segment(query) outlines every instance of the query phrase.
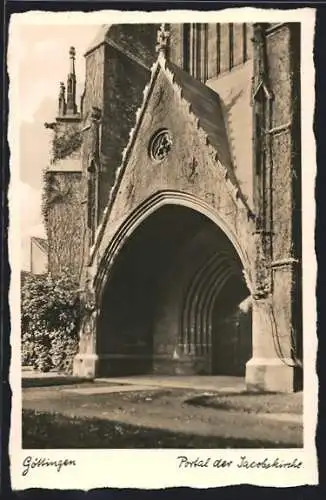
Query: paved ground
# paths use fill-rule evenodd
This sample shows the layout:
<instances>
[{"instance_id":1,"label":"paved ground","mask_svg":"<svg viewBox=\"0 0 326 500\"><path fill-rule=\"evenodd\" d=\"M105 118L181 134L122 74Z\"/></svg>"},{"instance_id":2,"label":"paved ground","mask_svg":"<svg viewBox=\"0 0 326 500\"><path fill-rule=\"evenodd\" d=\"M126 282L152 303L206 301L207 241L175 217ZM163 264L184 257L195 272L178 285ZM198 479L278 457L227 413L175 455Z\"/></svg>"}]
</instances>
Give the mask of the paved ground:
<instances>
[{"instance_id":1,"label":"paved ground","mask_svg":"<svg viewBox=\"0 0 326 500\"><path fill-rule=\"evenodd\" d=\"M170 388L180 388L200 390L205 391L232 392L237 393L245 390L245 383L244 378L240 377L224 376L169 376L147 375L145 376L121 377L117 378L99 379L97 381L105 381L109 383L134 384L146 386Z\"/></svg>"},{"instance_id":2,"label":"paved ground","mask_svg":"<svg viewBox=\"0 0 326 500\"><path fill-rule=\"evenodd\" d=\"M171 388L189 388L199 390L225 392L240 392L245 390L245 383L244 378L231 376L183 376L135 375L131 377L125 377L103 378L95 380L96 383L112 385L116 386L121 385L135 385ZM30 369L24 369L23 374L23 382L26 382L25 386L38 385L52 385L52 380L54 385L69 383L76 384L76 378L68 376L64 376L56 372L41 373Z\"/></svg>"},{"instance_id":3,"label":"paved ground","mask_svg":"<svg viewBox=\"0 0 326 500\"><path fill-rule=\"evenodd\" d=\"M27 410L34 410L48 414L56 413L69 418L84 418L124 424L140 429L152 429L183 435L191 435L202 436L207 444L207 437L237 440L252 440L263 443L268 447L302 447L302 417L299 409L301 395L295 395L289 399L288 395L247 395L243 393L243 380L229 377L133 377L129 378L110 379L72 385L58 385L50 387L35 387L25 388L23 392L23 407ZM263 401L260 406L255 405L262 397Z\"/></svg>"}]
</instances>

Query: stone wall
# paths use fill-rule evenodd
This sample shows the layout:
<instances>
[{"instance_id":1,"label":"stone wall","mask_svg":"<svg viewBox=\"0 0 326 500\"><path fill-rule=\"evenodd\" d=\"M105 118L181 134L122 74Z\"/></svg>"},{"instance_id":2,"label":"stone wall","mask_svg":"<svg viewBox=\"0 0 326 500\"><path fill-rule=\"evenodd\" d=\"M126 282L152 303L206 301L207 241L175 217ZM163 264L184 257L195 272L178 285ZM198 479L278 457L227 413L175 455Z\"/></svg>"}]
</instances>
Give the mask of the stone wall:
<instances>
[{"instance_id":1,"label":"stone wall","mask_svg":"<svg viewBox=\"0 0 326 500\"><path fill-rule=\"evenodd\" d=\"M150 69L156 58L156 46L157 32L159 28L160 24L121 24L111 26L106 35L106 42L114 46L121 52L136 60L148 69Z\"/></svg>"},{"instance_id":2,"label":"stone wall","mask_svg":"<svg viewBox=\"0 0 326 500\"><path fill-rule=\"evenodd\" d=\"M155 53L155 44L157 27L153 25L143 25L117 25L110 28L103 39L103 43L86 55L86 81L85 94L83 100L83 119L84 125L88 124L92 106L98 107L102 112L100 132L100 141L98 183L99 223L107 203L110 191L115 178L115 173L121 162L123 150L128 142L129 134L136 121L136 110L141 105L144 87L148 82L150 74L149 69L154 61ZM89 164L91 136L89 132L85 132L83 150L83 167L84 173Z\"/></svg>"},{"instance_id":3,"label":"stone wall","mask_svg":"<svg viewBox=\"0 0 326 500\"><path fill-rule=\"evenodd\" d=\"M71 158L76 159L80 158L80 151L82 143L82 136L80 132L80 119L78 116L73 118L68 117L66 118L57 118L55 128L52 145L52 159L50 167L54 169L58 167L54 166L60 162L59 170L64 170L66 164L68 170L71 168L69 164ZM65 161L65 164L61 161Z\"/></svg>"},{"instance_id":4,"label":"stone wall","mask_svg":"<svg viewBox=\"0 0 326 500\"><path fill-rule=\"evenodd\" d=\"M199 80L205 82L210 79L226 73L243 64L252 58L252 25L247 23L240 23L236 24L230 23L215 24L211 23L199 23L195 24L170 24L171 40L169 55L170 60Z\"/></svg>"},{"instance_id":5,"label":"stone wall","mask_svg":"<svg viewBox=\"0 0 326 500\"><path fill-rule=\"evenodd\" d=\"M263 44L260 36L256 38L255 49L257 70L255 74L259 85L258 67L264 71L268 88L255 98L255 108L258 104L259 115L265 118L262 133L264 149L256 148L255 177L256 205L255 210L259 216L256 237L257 248L256 269L257 284L262 286L262 292L254 299L254 342L253 359L248 363L247 380L249 388L273 390L280 387L285 391L291 391L302 387L302 320L301 297L301 203L300 124L300 43L300 24L288 24L265 26ZM254 135L255 149L259 144L259 137ZM265 48L264 61L262 55Z\"/></svg>"},{"instance_id":6,"label":"stone wall","mask_svg":"<svg viewBox=\"0 0 326 500\"><path fill-rule=\"evenodd\" d=\"M84 220L83 221L81 198L81 172L59 172L49 171L46 175L46 180L49 196L47 212L47 235L49 247L49 271L54 275L67 267L74 276L79 278L82 260L83 246Z\"/></svg>"},{"instance_id":7,"label":"stone wall","mask_svg":"<svg viewBox=\"0 0 326 500\"><path fill-rule=\"evenodd\" d=\"M273 258L277 260L290 257L297 257L292 251L293 244L294 222L293 217L295 205L298 211L300 207L300 198L292 196L295 190L293 184L301 177L300 166L297 160L293 162L294 141L298 141L298 130L293 130L296 118L294 110L294 97L295 87L299 82L295 82L295 77L292 66L294 57L299 61L299 56L292 46L291 31L295 27L283 26L267 35L266 43L270 83L273 94L271 128L271 148L273 167L273 183L272 187L273 211Z\"/></svg>"},{"instance_id":8,"label":"stone wall","mask_svg":"<svg viewBox=\"0 0 326 500\"><path fill-rule=\"evenodd\" d=\"M122 153L128 142L130 130L135 126L136 120L136 112L142 101L144 89L149 80L150 74L148 70L109 45L105 47L105 76L103 110L101 137L101 168L99 185L100 189L99 196L99 210L101 215L108 202L108 196L114 181L117 168L120 166L122 159Z\"/></svg>"},{"instance_id":9,"label":"stone wall","mask_svg":"<svg viewBox=\"0 0 326 500\"><path fill-rule=\"evenodd\" d=\"M48 242L48 270L53 276L67 268L78 280L82 263L82 253L84 232L83 227L82 186L81 163L81 152L83 137L80 131L80 114L59 116L54 123L45 125L53 130L52 149L50 162L44 174L43 191L43 212Z\"/></svg>"},{"instance_id":10,"label":"stone wall","mask_svg":"<svg viewBox=\"0 0 326 500\"><path fill-rule=\"evenodd\" d=\"M281 345L280 354L284 356L288 356L296 362L302 356L301 343L302 345L301 277L301 188L300 119L300 24L290 24L274 29L267 36L267 54L269 65L269 74L274 97L273 102L272 128L271 139L273 178L272 184L273 240L273 291L275 308L284 308L275 312L277 329L281 340L284 336L284 332L290 332L290 342ZM283 261L284 265L277 264Z\"/></svg>"},{"instance_id":11,"label":"stone wall","mask_svg":"<svg viewBox=\"0 0 326 500\"><path fill-rule=\"evenodd\" d=\"M105 57L105 48L103 44L93 50L85 56L85 87L82 102L82 108L83 112L82 117L85 126L86 124L93 105L101 109L103 104L104 88L104 79Z\"/></svg>"}]
</instances>

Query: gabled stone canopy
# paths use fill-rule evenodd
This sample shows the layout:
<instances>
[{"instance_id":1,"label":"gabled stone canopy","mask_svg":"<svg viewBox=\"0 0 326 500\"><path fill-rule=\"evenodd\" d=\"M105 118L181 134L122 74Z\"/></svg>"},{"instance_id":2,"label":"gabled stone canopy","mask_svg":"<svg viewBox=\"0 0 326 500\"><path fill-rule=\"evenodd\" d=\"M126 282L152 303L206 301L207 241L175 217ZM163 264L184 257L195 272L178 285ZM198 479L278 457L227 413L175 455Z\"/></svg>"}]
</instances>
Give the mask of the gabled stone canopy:
<instances>
[{"instance_id":1,"label":"gabled stone canopy","mask_svg":"<svg viewBox=\"0 0 326 500\"><path fill-rule=\"evenodd\" d=\"M182 92L182 96L190 105L190 109L199 120L199 126L206 133L208 142L215 148L218 155L219 160L224 166L228 168L229 175L235 183L236 180L233 174L231 157L228 144L229 143L226 131L220 99L218 94L202 83L169 61L166 61L165 68L172 73L174 85L180 87Z\"/></svg>"},{"instance_id":2,"label":"gabled stone canopy","mask_svg":"<svg viewBox=\"0 0 326 500\"><path fill-rule=\"evenodd\" d=\"M291 392L302 386L301 249L300 206L301 151L297 135L300 117L298 96L300 55L297 49L300 36L299 26L285 23L266 29L258 24L254 29L265 30L261 48L254 35L253 62L248 61L235 71L229 60L225 77L218 75L205 83L223 100L165 60L164 43L154 67L121 163L120 155L139 102L139 93L145 84L149 68L128 56L137 69L141 68L142 76L132 107L124 113L116 112L102 129L103 142L110 144L110 129L120 138L119 144L111 142L120 158L111 167L112 176L108 185L112 187L108 203L103 199L104 216L89 257L86 283L82 282L88 312L82 324L79 352L75 359L74 373L83 376L106 376L113 373L158 372L165 369L182 370L187 366L197 373L221 373L219 365L225 359L225 341L233 338L244 339L238 329L238 316L228 316L227 310L234 305L247 315L248 321L241 322L248 349L237 360L245 371L247 389ZM251 82L255 84L259 75L256 62L264 62L273 98L261 121L261 106L251 102ZM91 53L89 63L89 102L93 105L95 75L102 75L101 57L113 53L119 57L122 51L105 40L103 46ZM118 83L125 86L127 97L132 87L122 65ZM118 85L112 88L108 65L104 72L107 91L119 91ZM226 36L219 40L223 53L230 40ZM252 306L245 311L241 306L245 294ZM261 148L261 138L267 136L270 148ZM98 97L100 106L105 97L104 90ZM234 278L229 289L225 288L232 274ZM210 370L209 364L216 361L216 369ZM179 38L178 50L185 45ZM128 35L122 34L128 46ZM249 209L254 203L255 214ZM263 91L260 97L269 98ZM125 135L120 134L123 124Z\"/></svg>"},{"instance_id":3,"label":"gabled stone canopy","mask_svg":"<svg viewBox=\"0 0 326 500\"><path fill-rule=\"evenodd\" d=\"M116 174L115 182L111 191L108 205L105 211L102 224L98 229L90 260L91 274L95 278L106 260L108 248L120 226L139 206L156 193L168 191L190 195L204 203L219 215L239 243L246 265L246 272L250 275L248 239L252 214L241 191L232 167L227 136L219 98L216 93L167 61L160 55L152 70L151 79L144 91L143 103L136 116L136 124L130 135L128 144L123 154L123 161ZM149 153L149 144L154 134L163 128L167 129L172 137L172 147L168 155L160 162L153 162Z\"/></svg>"}]
</instances>

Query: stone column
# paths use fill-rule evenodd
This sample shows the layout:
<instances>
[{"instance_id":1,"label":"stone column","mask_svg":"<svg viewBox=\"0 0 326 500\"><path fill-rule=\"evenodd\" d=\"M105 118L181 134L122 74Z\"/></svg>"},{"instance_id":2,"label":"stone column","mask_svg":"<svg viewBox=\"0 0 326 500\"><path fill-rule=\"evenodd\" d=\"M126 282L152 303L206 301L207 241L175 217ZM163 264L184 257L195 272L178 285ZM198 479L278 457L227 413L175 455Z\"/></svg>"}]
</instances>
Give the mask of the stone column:
<instances>
[{"instance_id":1,"label":"stone column","mask_svg":"<svg viewBox=\"0 0 326 500\"><path fill-rule=\"evenodd\" d=\"M293 314L293 305L291 301L291 295L288 290L292 280L291 271L284 269L278 273L277 281L280 280L280 288L283 288L283 294L279 289L276 296L270 296L253 300L253 354L246 366L246 385L248 390L259 391L292 392L300 387L301 366L295 351L295 336L298 332L294 331L295 318Z\"/></svg>"},{"instance_id":2,"label":"stone column","mask_svg":"<svg viewBox=\"0 0 326 500\"><path fill-rule=\"evenodd\" d=\"M300 57L297 40L299 36L298 27L286 24L280 25L254 24L254 74L253 78L254 148L254 174L255 210L256 219L254 271L255 279L253 294L253 355L246 367L246 382L249 390L257 390L291 392L299 388L302 374L301 289L301 196L300 133L299 72L298 68Z\"/></svg>"},{"instance_id":3,"label":"stone column","mask_svg":"<svg viewBox=\"0 0 326 500\"><path fill-rule=\"evenodd\" d=\"M302 365L301 284L300 261L297 256L293 242L292 231L293 222L290 216L291 207L283 210L286 216L273 222L275 228L278 221L284 230L273 233L265 230L266 225L255 232L253 239L255 248L252 297L253 301L252 322L253 350L252 357L246 365L246 384L248 390L262 391L291 392L301 388L302 380ZM292 184L287 184L283 190L292 193ZM271 247L271 241L274 245L273 253ZM278 259L270 257L277 255Z\"/></svg>"},{"instance_id":4,"label":"stone column","mask_svg":"<svg viewBox=\"0 0 326 500\"><path fill-rule=\"evenodd\" d=\"M84 316L82 320L80 331L80 338L78 354L74 358L73 372L74 376L90 378L95 378L98 374L99 357L96 352L96 336L98 312L93 295L87 288L82 294L82 300L84 311Z\"/></svg>"}]
</instances>

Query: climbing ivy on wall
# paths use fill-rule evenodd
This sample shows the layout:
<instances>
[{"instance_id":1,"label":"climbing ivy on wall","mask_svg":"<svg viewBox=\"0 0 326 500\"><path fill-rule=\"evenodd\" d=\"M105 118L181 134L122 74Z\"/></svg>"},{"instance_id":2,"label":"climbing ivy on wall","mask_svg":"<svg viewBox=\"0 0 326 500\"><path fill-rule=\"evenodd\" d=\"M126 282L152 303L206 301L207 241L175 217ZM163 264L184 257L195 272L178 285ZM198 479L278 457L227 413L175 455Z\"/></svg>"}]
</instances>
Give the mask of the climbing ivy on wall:
<instances>
[{"instance_id":1,"label":"climbing ivy on wall","mask_svg":"<svg viewBox=\"0 0 326 500\"><path fill-rule=\"evenodd\" d=\"M60 135L56 134L53 140L53 161L61 160L69 156L80 148L82 144L82 133L78 130L66 130L64 134Z\"/></svg>"},{"instance_id":2,"label":"climbing ivy on wall","mask_svg":"<svg viewBox=\"0 0 326 500\"><path fill-rule=\"evenodd\" d=\"M84 210L82 204L83 193L81 187L81 176L80 172L60 172L44 171L44 177L43 188L42 211L49 245L48 260L49 269L54 273L58 272L63 266L67 266L74 275L78 274L81 263L84 233Z\"/></svg>"},{"instance_id":3,"label":"climbing ivy on wall","mask_svg":"<svg viewBox=\"0 0 326 500\"><path fill-rule=\"evenodd\" d=\"M52 188L51 184L52 178L51 173L45 169L43 170L42 191L42 214L45 225L47 228L48 218L49 208L51 204L51 194Z\"/></svg>"},{"instance_id":4,"label":"climbing ivy on wall","mask_svg":"<svg viewBox=\"0 0 326 500\"><path fill-rule=\"evenodd\" d=\"M59 134L56 131L52 143L52 163L67 158L80 149L82 145L82 135L80 130L72 129L73 130L65 129L64 133ZM54 176L46 167L43 172L42 209L42 213L45 224L48 222L48 214L50 206L56 201L59 201L59 198L63 199L68 193L58 192L60 191L60 187Z\"/></svg>"},{"instance_id":5,"label":"climbing ivy on wall","mask_svg":"<svg viewBox=\"0 0 326 500\"><path fill-rule=\"evenodd\" d=\"M49 222L48 221L48 217L49 209L55 202L57 203L68 200L67 198L71 192L71 187L69 182L64 183L58 179L54 172L50 172L44 169L43 176L43 181L42 204L42 212L45 223Z\"/></svg>"}]
</instances>

